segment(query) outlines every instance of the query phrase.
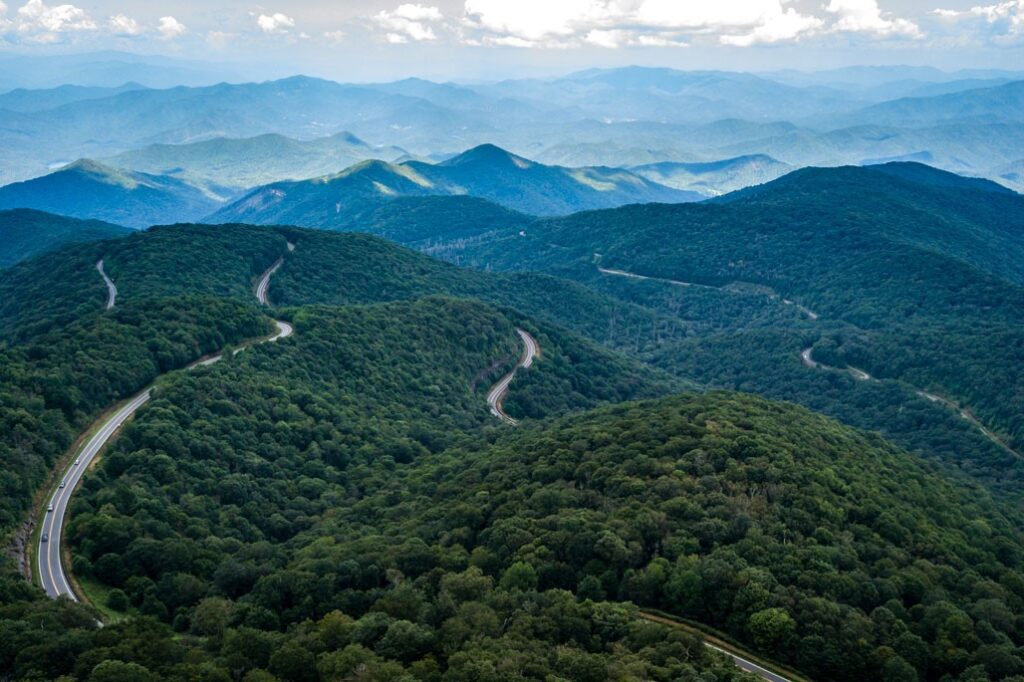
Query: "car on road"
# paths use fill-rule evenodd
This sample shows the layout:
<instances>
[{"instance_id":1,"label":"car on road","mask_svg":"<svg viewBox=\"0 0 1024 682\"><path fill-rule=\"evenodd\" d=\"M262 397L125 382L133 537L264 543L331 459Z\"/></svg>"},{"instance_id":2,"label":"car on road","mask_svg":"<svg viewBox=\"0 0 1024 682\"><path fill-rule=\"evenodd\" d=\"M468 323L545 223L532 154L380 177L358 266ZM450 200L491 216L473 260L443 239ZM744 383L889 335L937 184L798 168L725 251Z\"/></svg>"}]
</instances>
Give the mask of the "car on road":
<instances>
[{"instance_id":1,"label":"car on road","mask_svg":"<svg viewBox=\"0 0 1024 682\"><path fill-rule=\"evenodd\" d=\"M80 464L80 458L76 458L75 462L74 460L74 465L76 465L76 466Z\"/></svg>"},{"instance_id":2,"label":"car on road","mask_svg":"<svg viewBox=\"0 0 1024 682\"><path fill-rule=\"evenodd\" d=\"M47 510L48 512L52 512L54 508L54 506L51 502L51 504L49 504Z\"/></svg>"},{"instance_id":3,"label":"car on road","mask_svg":"<svg viewBox=\"0 0 1024 682\"><path fill-rule=\"evenodd\" d=\"M48 534L44 532L41 537L41 542L47 542L48 540Z\"/></svg>"},{"instance_id":4,"label":"car on road","mask_svg":"<svg viewBox=\"0 0 1024 682\"><path fill-rule=\"evenodd\" d=\"M66 485L66 481L62 480L59 486L59 488L63 489Z\"/></svg>"}]
</instances>

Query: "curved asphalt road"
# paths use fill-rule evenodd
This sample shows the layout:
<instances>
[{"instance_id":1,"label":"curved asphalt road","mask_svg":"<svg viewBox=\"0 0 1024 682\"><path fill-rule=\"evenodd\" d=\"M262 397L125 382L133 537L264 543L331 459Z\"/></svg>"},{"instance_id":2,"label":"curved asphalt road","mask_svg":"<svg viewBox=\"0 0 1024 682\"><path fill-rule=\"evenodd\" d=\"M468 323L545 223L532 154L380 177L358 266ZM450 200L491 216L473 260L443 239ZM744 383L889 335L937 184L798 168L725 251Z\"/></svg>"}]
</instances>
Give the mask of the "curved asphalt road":
<instances>
[{"instance_id":1,"label":"curved asphalt road","mask_svg":"<svg viewBox=\"0 0 1024 682\"><path fill-rule=\"evenodd\" d=\"M598 271L603 274L639 280L655 281L682 287L692 287L722 291L727 289L722 287L657 277L646 276L622 270L604 268L597 265ZM789 306L794 306L802 313L812 320L819 320L819 315L804 306L787 299L781 299L783 304ZM773 296L778 296L773 291Z\"/></svg>"},{"instance_id":2,"label":"curved asphalt road","mask_svg":"<svg viewBox=\"0 0 1024 682\"><path fill-rule=\"evenodd\" d=\"M112 280L106 275L104 268L104 260L100 259L96 264L97 269L101 275L108 289L108 296L106 306L107 311L115 306L116 297L118 292L116 287Z\"/></svg>"},{"instance_id":3,"label":"curved asphalt road","mask_svg":"<svg viewBox=\"0 0 1024 682\"><path fill-rule=\"evenodd\" d=\"M269 306L268 293L270 278L282 265L284 261L282 256L266 271L262 275L256 287L255 292L257 299L262 305ZM292 242L287 242L287 248L289 252L294 251L295 246Z\"/></svg>"},{"instance_id":4,"label":"curved asphalt road","mask_svg":"<svg viewBox=\"0 0 1024 682\"><path fill-rule=\"evenodd\" d=\"M496 383L491 389L487 396L487 402L493 415L512 425L516 425L518 422L505 413L502 408L502 403L508 392L510 384L519 368L528 369L532 364L534 359L539 352L539 345L531 335L522 329L516 329L524 344L524 352L515 368Z\"/></svg>"},{"instance_id":5,"label":"curved asphalt road","mask_svg":"<svg viewBox=\"0 0 1024 682\"><path fill-rule=\"evenodd\" d=\"M148 387L131 399L110 416L103 418L98 429L75 454L75 459L64 475L61 485L51 499L42 519L37 554L37 562L41 583L48 596L52 598L63 596L78 601L65 572L62 560L62 532L71 496L92 462L123 425L152 397L152 387ZM293 326L287 322L276 320L277 332L269 337L234 350L235 355L251 345L275 341L289 337L295 332ZM256 290L257 296L262 304L267 305L266 292L270 277L281 265L284 259L279 259L262 277ZM186 368L190 370L198 367L212 365L223 357L222 352L191 364ZM107 308L112 308L116 290L113 283L103 274L111 293ZM97 263L97 267L103 275L102 260ZM294 245L289 244L289 251L294 250Z\"/></svg>"},{"instance_id":6,"label":"curved asphalt road","mask_svg":"<svg viewBox=\"0 0 1024 682\"><path fill-rule=\"evenodd\" d=\"M981 423L971 412L952 401L915 388L918 395L936 403L942 404L956 411L965 419L969 421L985 436L994 443L1010 453L1018 457L1024 457ZM812 356L812 348L808 347L800 352L802 363L808 368L835 371L847 371L856 381L878 381L869 374L862 370L851 366L844 369L834 368L815 361ZM621 270L608 269L598 266L598 270L604 274L640 280L652 280L679 286L690 287L718 288L686 282L661 278L644 276ZM782 304L794 306L812 320L818 320L820 316L806 307L787 299L782 299Z\"/></svg>"}]
</instances>

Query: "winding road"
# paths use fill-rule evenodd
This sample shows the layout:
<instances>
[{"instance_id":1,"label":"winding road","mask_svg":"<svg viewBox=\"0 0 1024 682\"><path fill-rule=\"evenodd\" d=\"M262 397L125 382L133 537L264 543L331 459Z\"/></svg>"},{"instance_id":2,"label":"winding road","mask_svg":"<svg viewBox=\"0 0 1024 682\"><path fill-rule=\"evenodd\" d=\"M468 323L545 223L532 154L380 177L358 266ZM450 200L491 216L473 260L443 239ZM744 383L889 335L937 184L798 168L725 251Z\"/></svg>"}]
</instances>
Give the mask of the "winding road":
<instances>
[{"instance_id":1,"label":"winding road","mask_svg":"<svg viewBox=\"0 0 1024 682\"><path fill-rule=\"evenodd\" d=\"M282 266L284 260L283 255L269 268L263 274L256 285L255 294L259 303L266 306L270 306L268 295L269 285L271 276ZM292 243L287 241L287 246L288 252L293 252L296 246Z\"/></svg>"},{"instance_id":2,"label":"winding road","mask_svg":"<svg viewBox=\"0 0 1024 682\"><path fill-rule=\"evenodd\" d=\"M956 411L973 425L988 439L1009 453L1019 457L1024 457L981 423L970 411L954 402L923 390L914 388L917 395ZM825 365L814 360L812 356L813 348L809 347L801 351L800 356L803 363L807 368L839 372L847 372L857 381L879 381L868 373L855 367L838 368ZM621 270L603 268L598 265L597 270L604 274L640 280L651 280L684 287L701 287L721 290L721 288L669 279L645 276ZM812 320L819 320L820 316L804 306L791 300L782 298L782 304L794 306Z\"/></svg>"},{"instance_id":3,"label":"winding road","mask_svg":"<svg viewBox=\"0 0 1024 682\"><path fill-rule=\"evenodd\" d=\"M878 381L866 372L857 368L850 366L844 369L837 368L826 365L816 361L812 358L813 347L809 347L801 351L801 359L804 365L809 368L840 372L846 371L853 376L853 378L859 381Z\"/></svg>"},{"instance_id":4,"label":"winding road","mask_svg":"<svg viewBox=\"0 0 1024 682\"><path fill-rule=\"evenodd\" d=\"M71 498L89 466L125 423L151 399L153 389L151 385L106 416L101 417L94 426L92 435L86 438L82 447L75 451L75 458L66 471L39 522L40 532L38 537L37 562L41 584L48 596L54 598L65 596L75 601L79 601L65 571L63 560L63 528ZM277 330L273 335L246 344L234 350L235 355L254 345L278 341L294 334L294 327L286 321L274 320ZM284 263L281 258L263 274L256 288L257 297L261 304L267 305L266 292L270 277ZM198 360L185 367L189 370L211 365L222 359L224 353L219 353ZM107 307L111 309L116 292L113 283L103 274L112 292ZM102 260L96 264L102 275ZM289 244L289 251L294 250L294 245Z\"/></svg>"},{"instance_id":5,"label":"winding road","mask_svg":"<svg viewBox=\"0 0 1024 682\"><path fill-rule=\"evenodd\" d=\"M117 287L104 271L104 260L100 259L96 264L97 269L101 275L108 289L108 296L106 304L106 309L108 310L112 309L115 305L117 294Z\"/></svg>"},{"instance_id":6,"label":"winding road","mask_svg":"<svg viewBox=\"0 0 1024 682\"><path fill-rule=\"evenodd\" d=\"M524 344L524 352L515 368L503 377L492 387L487 396L487 402L493 415L512 425L519 423L503 411L502 404L508 392L511 383L519 369L527 369L532 366L533 361L539 353L539 346L536 340L527 332L521 329L516 329Z\"/></svg>"},{"instance_id":7,"label":"winding road","mask_svg":"<svg viewBox=\"0 0 1024 682\"><path fill-rule=\"evenodd\" d=\"M654 281L682 287L690 287L707 289L719 291L729 291L724 287L716 286L642 275L622 270L604 268L597 265L597 270L602 274L646 281ZM820 316L806 307L791 300L783 298L779 299L778 294L772 291L772 297L781 301L784 305L794 306L811 320L818 320Z\"/></svg>"}]
</instances>

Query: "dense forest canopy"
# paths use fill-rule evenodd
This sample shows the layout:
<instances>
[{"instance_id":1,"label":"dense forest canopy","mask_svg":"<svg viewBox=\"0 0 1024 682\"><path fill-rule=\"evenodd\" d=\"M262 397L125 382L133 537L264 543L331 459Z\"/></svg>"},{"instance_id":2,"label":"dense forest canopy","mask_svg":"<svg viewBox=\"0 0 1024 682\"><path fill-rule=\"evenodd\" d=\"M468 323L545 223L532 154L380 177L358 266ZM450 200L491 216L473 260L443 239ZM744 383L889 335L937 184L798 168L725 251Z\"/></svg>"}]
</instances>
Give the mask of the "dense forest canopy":
<instances>
[{"instance_id":1,"label":"dense forest canopy","mask_svg":"<svg viewBox=\"0 0 1024 682\"><path fill-rule=\"evenodd\" d=\"M697 331L680 343L670 332L663 335L653 362L690 379L791 400L822 410L821 378L797 378L799 353L810 345L828 366L861 368L875 378L897 382L901 391L872 386L884 409L835 404L826 410L849 423L881 430L909 448L936 455L997 485L1006 466L1020 467L1004 448L980 441L970 446L957 434L956 413L942 415L942 405L921 403L919 390L945 397L971 411L1016 452L1024 451L1024 377L1020 373L1024 340L1019 322L1024 314L1024 241L1024 198L995 185L908 163L869 168L804 169L763 186L731 194L714 203L682 206L649 205L586 213L534 223L524 230L504 230L434 251L455 262L490 269L543 271L577 280L604 293L676 318ZM720 354L715 363L696 368L686 358L696 353L706 358L728 346L743 346L745 355ZM702 285L698 287L628 280L609 271ZM817 316L813 321L793 306L780 314L781 301L794 301ZM739 320L716 301L732 294L732 310L743 307ZM904 409L920 412L922 424L908 425ZM796 344L782 349L776 340L784 333ZM915 429L931 433L925 440L914 436ZM774 378L783 372L794 376L781 382Z\"/></svg>"},{"instance_id":2,"label":"dense forest canopy","mask_svg":"<svg viewBox=\"0 0 1024 682\"><path fill-rule=\"evenodd\" d=\"M640 610L658 610L714 630L745 650L818 680L959 681L1024 680L1024 517L1017 502L1024 464L954 411L916 394L917 386L961 400L1016 446L1020 382L1009 363L1022 348L1015 322L1024 303L1014 259L1015 218L993 223L1019 196L899 166L876 171L838 170L845 184L811 172L712 205L632 207L540 222L474 201L409 203L417 217L402 230L399 212L375 211L371 229L479 269L464 269L372 236L283 227L175 225L112 240L67 246L0 271L1 529L26 541L24 521L72 442L103 410L156 381L152 399L120 433L74 495L66 530L71 572L91 606L48 601L9 565L0 578L0 668L15 679L110 680L607 680L751 680L689 633L639 619ZM271 332L271 319L253 295L256 279L281 259L268 287L274 317L294 324L295 335L190 371L177 371L198 357ZM533 367L517 372L504 408L522 424L511 429L489 414L484 395L523 352L516 329L529 330L541 347ZM488 218L485 231L452 221L450 239L433 239L430 226L461 206ZM721 386L795 401L848 422L845 426L804 408L704 386ZM100 258L118 288L117 306L105 311L106 286L95 266ZM870 189L880 200L855 212L850 202ZM947 221L936 225L926 208L942 201ZM806 367L799 353L809 347L825 369ZM976 242L1005 253L977 254ZM859 381L847 365L872 373Z\"/></svg>"}]
</instances>

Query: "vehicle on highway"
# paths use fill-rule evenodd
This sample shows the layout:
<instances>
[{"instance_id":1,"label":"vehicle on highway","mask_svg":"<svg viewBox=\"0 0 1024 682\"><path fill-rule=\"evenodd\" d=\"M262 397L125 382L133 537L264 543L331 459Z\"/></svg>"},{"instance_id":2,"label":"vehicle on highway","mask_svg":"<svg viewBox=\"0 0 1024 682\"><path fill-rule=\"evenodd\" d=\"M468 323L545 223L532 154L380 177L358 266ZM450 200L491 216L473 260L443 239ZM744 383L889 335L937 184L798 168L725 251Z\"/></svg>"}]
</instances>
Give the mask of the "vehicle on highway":
<instances>
[{"instance_id":1,"label":"vehicle on highway","mask_svg":"<svg viewBox=\"0 0 1024 682\"><path fill-rule=\"evenodd\" d=\"M48 534L44 532L41 537L41 542L47 542L48 540Z\"/></svg>"},{"instance_id":2,"label":"vehicle on highway","mask_svg":"<svg viewBox=\"0 0 1024 682\"><path fill-rule=\"evenodd\" d=\"M62 480L59 486L59 488L63 489L66 485L66 481Z\"/></svg>"},{"instance_id":3,"label":"vehicle on highway","mask_svg":"<svg viewBox=\"0 0 1024 682\"><path fill-rule=\"evenodd\" d=\"M47 510L48 512L52 512L54 508L53 503L49 504Z\"/></svg>"},{"instance_id":4,"label":"vehicle on highway","mask_svg":"<svg viewBox=\"0 0 1024 682\"><path fill-rule=\"evenodd\" d=\"M74 460L74 465L76 465L76 466L80 464L80 458L76 458L75 462Z\"/></svg>"}]
</instances>

